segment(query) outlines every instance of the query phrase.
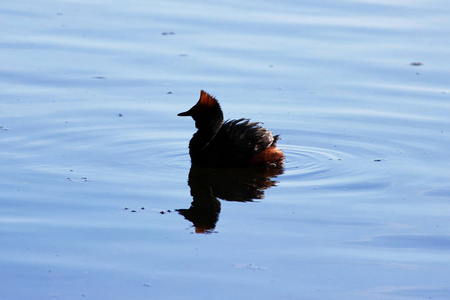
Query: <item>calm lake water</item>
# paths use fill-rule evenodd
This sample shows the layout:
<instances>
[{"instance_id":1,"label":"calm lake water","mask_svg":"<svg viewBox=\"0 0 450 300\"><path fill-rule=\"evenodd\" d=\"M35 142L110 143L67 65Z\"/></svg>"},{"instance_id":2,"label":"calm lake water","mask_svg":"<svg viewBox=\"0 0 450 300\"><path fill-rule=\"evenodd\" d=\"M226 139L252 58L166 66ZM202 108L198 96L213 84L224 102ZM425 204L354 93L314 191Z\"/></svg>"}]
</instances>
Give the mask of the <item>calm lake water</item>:
<instances>
[{"instance_id":1,"label":"calm lake water","mask_svg":"<svg viewBox=\"0 0 450 300\"><path fill-rule=\"evenodd\" d=\"M296 1L39 1L21 0L1 2L0 73L0 291L2 299L450 299L450 7L447 1L384 0ZM227 119L246 117L259 122L283 138L279 144L287 156L283 174L262 174L253 170L216 170L191 168L187 145L195 130L193 120L175 116L195 104L202 89L218 97Z\"/></svg>"}]
</instances>

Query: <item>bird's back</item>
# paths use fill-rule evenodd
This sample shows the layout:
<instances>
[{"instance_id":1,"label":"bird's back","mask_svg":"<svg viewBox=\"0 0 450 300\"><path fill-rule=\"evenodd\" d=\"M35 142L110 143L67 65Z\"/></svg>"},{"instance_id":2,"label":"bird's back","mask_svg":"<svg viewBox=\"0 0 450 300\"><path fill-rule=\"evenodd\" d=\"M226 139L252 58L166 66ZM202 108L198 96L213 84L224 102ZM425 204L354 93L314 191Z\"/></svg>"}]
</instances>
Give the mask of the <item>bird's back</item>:
<instances>
[{"instance_id":1,"label":"bird's back","mask_svg":"<svg viewBox=\"0 0 450 300\"><path fill-rule=\"evenodd\" d=\"M251 122L247 119L225 121L216 135L207 146L202 160L199 164L223 167L236 167L252 165L253 163L252 159L258 154L269 148L274 147L278 137L273 135L272 132L262 127L256 122Z\"/></svg>"}]
</instances>

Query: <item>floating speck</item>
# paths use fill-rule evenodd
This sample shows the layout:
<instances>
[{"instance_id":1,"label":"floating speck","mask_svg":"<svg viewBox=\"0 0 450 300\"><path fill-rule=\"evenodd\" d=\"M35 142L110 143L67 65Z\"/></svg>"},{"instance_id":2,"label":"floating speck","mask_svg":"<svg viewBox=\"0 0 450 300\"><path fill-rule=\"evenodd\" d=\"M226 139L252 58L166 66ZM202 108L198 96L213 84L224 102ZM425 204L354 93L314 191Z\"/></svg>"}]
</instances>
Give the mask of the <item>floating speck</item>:
<instances>
[{"instance_id":1,"label":"floating speck","mask_svg":"<svg viewBox=\"0 0 450 300\"><path fill-rule=\"evenodd\" d=\"M415 66L420 66L424 64L420 62L419 62L411 62L410 65Z\"/></svg>"},{"instance_id":2,"label":"floating speck","mask_svg":"<svg viewBox=\"0 0 450 300\"><path fill-rule=\"evenodd\" d=\"M268 268L264 267L257 266L252 263L248 263L246 264L236 264L233 266L237 269L248 269L256 271L263 271L268 270L266 269Z\"/></svg>"}]
</instances>

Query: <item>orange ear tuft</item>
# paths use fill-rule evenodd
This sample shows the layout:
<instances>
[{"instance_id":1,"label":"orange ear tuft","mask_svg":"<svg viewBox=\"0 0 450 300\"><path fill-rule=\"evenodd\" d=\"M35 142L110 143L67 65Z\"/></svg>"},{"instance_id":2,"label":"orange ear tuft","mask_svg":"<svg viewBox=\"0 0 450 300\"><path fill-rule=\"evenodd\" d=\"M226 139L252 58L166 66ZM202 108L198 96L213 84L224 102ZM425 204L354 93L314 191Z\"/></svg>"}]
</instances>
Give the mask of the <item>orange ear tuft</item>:
<instances>
[{"instance_id":1,"label":"orange ear tuft","mask_svg":"<svg viewBox=\"0 0 450 300\"><path fill-rule=\"evenodd\" d=\"M212 96L203 90L201 90L200 99L197 105L201 106L202 108L207 109L216 105L217 104L217 100Z\"/></svg>"},{"instance_id":2,"label":"orange ear tuft","mask_svg":"<svg viewBox=\"0 0 450 300\"><path fill-rule=\"evenodd\" d=\"M198 102L189 110L185 112L179 113L178 116L193 116L198 113L200 113L216 106L219 107L219 111L220 107L217 101L214 97L207 93L203 90L201 90L200 98Z\"/></svg>"}]
</instances>

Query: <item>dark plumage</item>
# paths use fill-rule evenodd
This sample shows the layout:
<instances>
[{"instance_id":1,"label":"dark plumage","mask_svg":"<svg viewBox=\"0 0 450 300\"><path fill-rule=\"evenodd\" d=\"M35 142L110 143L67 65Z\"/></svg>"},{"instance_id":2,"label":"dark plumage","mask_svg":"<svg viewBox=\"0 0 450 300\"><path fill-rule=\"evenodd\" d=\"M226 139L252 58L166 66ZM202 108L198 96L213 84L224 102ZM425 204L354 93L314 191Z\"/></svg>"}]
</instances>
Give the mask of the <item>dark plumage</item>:
<instances>
[{"instance_id":1,"label":"dark plumage","mask_svg":"<svg viewBox=\"0 0 450 300\"><path fill-rule=\"evenodd\" d=\"M189 110L183 113L177 114L180 116L191 116L195 121L195 125L198 130L194 135L190 142L189 146L192 163L200 166L219 167L241 167L255 165L274 166L281 167L283 162L284 156L280 149L275 146L278 139L278 135L273 135L271 131L260 126L258 122L251 122L247 119L229 120L223 123L223 114L219 104L215 98L202 90L199 102Z\"/></svg>"}]
</instances>

